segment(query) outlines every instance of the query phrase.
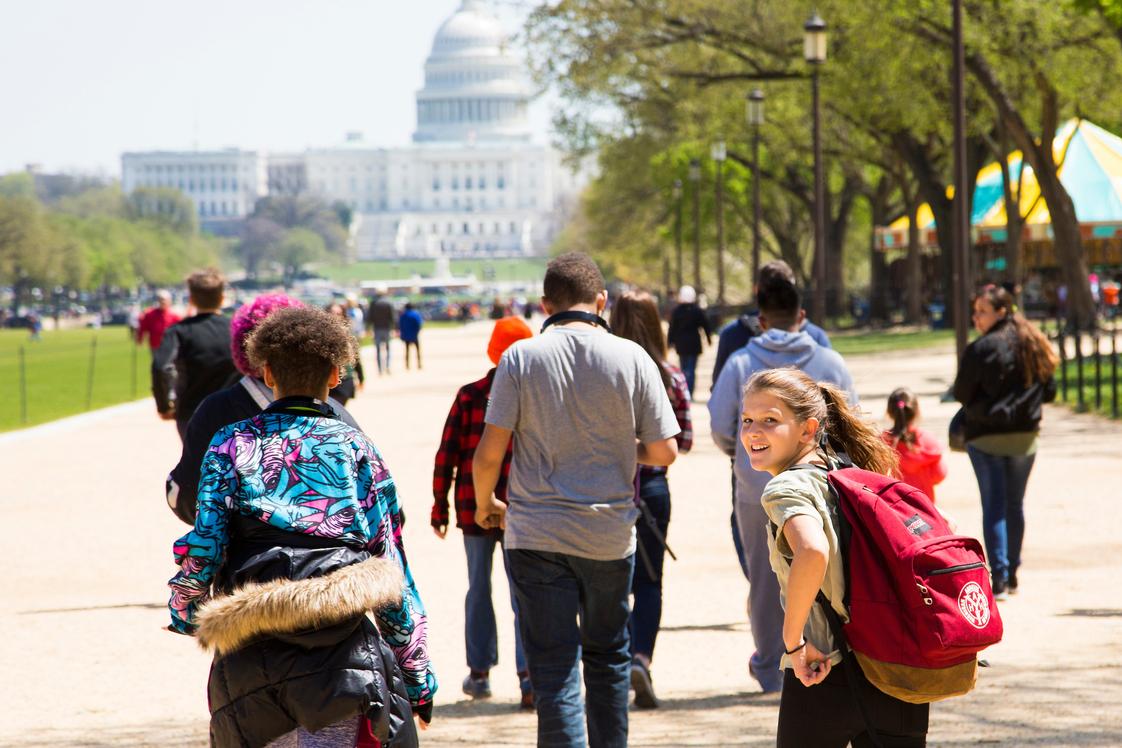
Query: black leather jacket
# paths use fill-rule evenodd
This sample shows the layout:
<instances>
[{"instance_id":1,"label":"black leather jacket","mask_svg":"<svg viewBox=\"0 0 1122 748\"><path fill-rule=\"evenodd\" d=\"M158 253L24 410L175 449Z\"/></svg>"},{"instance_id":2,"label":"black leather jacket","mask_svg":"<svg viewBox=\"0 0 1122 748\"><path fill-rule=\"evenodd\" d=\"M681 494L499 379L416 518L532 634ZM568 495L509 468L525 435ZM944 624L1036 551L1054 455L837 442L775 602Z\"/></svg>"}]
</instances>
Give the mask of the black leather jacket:
<instances>
[{"instance_id":1,"label":"black leather jacket","mask_svg":"<svg viewBox=\"0 0 1122 748\"><path fill-rule=\"evenodd\" d=\"M1054 401L1056 394L1055 380L1051 377L1045 382L1034 381L1026 387L1023 367L1017 354L1017 338L1011 321L1003 320L965 348L952 391L955 399L964 406L965 420L965 437L967 441L988 434L1029 432L1038 430L1043 403Z\"/></svg>"}]
</instances>

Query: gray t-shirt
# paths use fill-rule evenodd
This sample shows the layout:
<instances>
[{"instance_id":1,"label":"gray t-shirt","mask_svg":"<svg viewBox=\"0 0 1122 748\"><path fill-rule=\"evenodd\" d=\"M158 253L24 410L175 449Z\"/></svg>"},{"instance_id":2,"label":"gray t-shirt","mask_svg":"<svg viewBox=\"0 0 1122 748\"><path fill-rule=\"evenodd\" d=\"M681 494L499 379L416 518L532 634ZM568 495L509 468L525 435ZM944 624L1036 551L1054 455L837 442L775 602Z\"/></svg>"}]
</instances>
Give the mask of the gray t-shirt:
<instances>
[{"instance_id":1,"label":"gray t-shirt","mask_svg":"<svg viewBox=\"0 0 1122 748\"><path fill-rule=\"evenodd\" d=\"M681 431L654 361L642 348L630 341L586 325L552 326L539 337L518 342L502 356L493 383L485 422L514 432L514 452L508 491L509 503L505 541L506 548L563 553L595 560L619 560L635 551L634 527L638 512L633 502L637 439L644 444L672 437Z\"/></svg>"}]
</instances>

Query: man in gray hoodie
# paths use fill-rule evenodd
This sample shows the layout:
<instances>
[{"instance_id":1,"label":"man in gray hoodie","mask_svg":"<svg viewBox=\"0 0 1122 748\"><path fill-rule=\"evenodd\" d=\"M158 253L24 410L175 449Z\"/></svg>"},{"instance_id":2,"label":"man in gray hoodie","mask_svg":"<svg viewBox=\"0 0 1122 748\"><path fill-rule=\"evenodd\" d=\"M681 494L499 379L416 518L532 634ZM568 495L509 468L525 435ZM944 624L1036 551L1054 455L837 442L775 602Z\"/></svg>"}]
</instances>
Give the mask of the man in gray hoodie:
<instances>
[{"instance_id":1,"label":"man in gray hoodie","mask_svg":"<svg viewBox=\"0 0 1122 748\"><path fill-rule=\"evenodd\" d=\"M804 318L799 290L786 279L773 279L760 286L757 295L763 332L729 357L714 387L708 404L713 439L721 450L735 458L734 471L736 482L735 512L746 559L746 572L750 585L748 606L750 622L756 649L749 662L749 672L760 684L764 692L779 692L782 687L783 675L778 666L784 650L782 635L782 611L777 580L770 566L767 542L767 517L761 505L761 495L771 475L751 469L748 455L739 438L743 389L749 378L758 371L786 367L798 368L817 381L830 382L846 392L852 404L858 402L851 376L838 352L818 345L808 333L799 330Z\"/></svg>"}]
</instances>

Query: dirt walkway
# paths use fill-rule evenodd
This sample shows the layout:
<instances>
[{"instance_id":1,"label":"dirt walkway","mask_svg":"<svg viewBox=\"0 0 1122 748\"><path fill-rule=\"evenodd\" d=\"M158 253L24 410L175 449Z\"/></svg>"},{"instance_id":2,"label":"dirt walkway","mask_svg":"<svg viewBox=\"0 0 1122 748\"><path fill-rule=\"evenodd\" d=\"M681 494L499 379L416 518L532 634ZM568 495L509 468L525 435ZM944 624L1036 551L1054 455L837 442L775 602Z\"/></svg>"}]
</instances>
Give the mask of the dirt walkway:
<instances>
[{"instance_id":1,"label":"dirt walkway","mask_svg":"<svg viewBox=\"0 0 1122 748\"><path fill-rule=\"evenodd\" d=\"M162 480L179 453L173 426L159 422L146 401L0 438L4 481L0 486L3 538L0 550L0 746L205 746L207 658L188 640L165 632L166 579L173 573L170 542L185 530L162 503ZM1041 451L1027 495L1028 527L1020 594L1002 606L1007 639L992 651L975 694L934 706L930 744L1122 746L1122 596L1116 583L1122 571L1118 500L1122 462L1122 427L1049 407ZM663 627L653 671L663 709L631 713L632 746L772 746L778 699L760 695L745 669L753 648L745 617L746 586L734 557L728 527L728 462L710 443L704 403L694 406L696 448L670 470L674 512L669 540L682 560L668 563ZM535 718L517 711L510 610L499 604L502 664L493 672L494 700L474 705L458 691L465 670L462 626L465 567L459 533L441 542L428 529L432 458L455 387L485 372L486 323L459 330L425 331L425 371L375 378L351 409L385 454L408 513L406 547L432 622L431 649L442 685L434 725L424 738L424 745L533 745ZM889 390L909 384L921 392L927 427L941 434L955 406L936 402L954 370L950 349L853 358L850 364L867 407L878 414ZM968 533L980 534L980 513L973 475L964 455L955 454L938 499ZM495 600L506 599L505 580L495 574Z\"/></svg>"}]
</instances>

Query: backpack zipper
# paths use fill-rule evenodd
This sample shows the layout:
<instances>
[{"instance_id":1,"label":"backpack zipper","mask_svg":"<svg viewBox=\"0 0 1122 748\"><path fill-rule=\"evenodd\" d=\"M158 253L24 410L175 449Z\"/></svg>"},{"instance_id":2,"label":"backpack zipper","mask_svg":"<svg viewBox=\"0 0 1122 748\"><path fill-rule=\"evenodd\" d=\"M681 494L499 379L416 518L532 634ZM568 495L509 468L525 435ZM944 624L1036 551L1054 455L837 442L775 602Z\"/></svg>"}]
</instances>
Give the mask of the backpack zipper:
<instances>
[{"instance_id":1,"label":"backpack zipper","mask_svg":"<svg viewBox=\"0 0 1122 748\"><path fill-rule=\"evenodd\" d=\"M973 562L975 563L962 564L941 569L938 569L927 572L930 576L937 575L948 574L968 570L981 568L986 565L982 562Z\"/></svg>"}]
</instances>

